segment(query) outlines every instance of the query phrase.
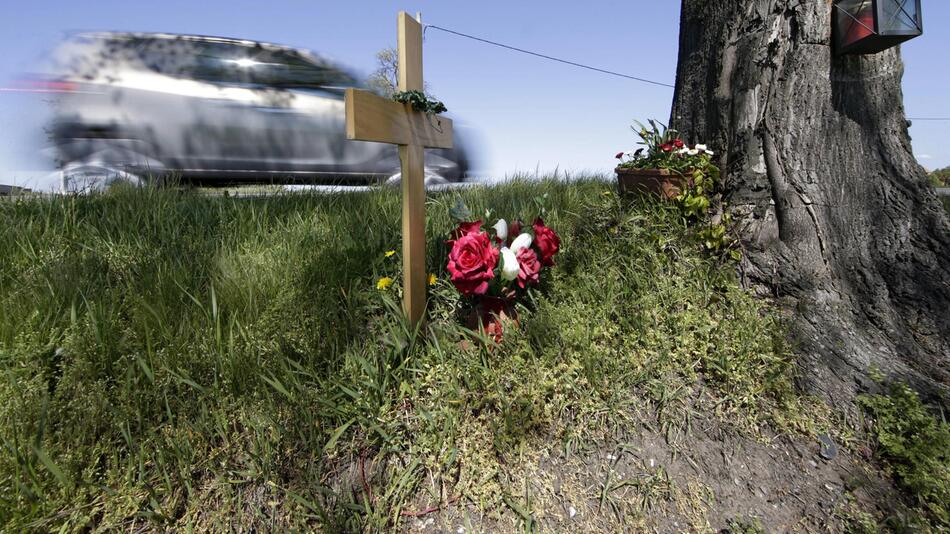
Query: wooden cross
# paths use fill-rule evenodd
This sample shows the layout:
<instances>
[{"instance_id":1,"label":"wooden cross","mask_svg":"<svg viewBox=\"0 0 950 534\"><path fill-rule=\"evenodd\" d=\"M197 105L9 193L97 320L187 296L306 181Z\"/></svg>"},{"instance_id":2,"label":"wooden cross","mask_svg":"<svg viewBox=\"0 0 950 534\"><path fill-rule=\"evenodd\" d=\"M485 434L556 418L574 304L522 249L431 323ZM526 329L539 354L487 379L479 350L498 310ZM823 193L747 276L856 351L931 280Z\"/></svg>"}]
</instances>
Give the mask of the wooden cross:
<instances>
[{"instance_id":1,"label":"wooden cross","mask_svg":"<svg viewBox=\"0 0 950 534\"><path fill-rule=\"evenodd\" d=\"M440 116L414 111L410 105L383 98L366 91L347 89L345 96L346 130L347 139L387 143L399 145L403 202L402 219L403 241L404 310L414 327L423 319L426 303L425 222L424 148L452 148L452 120ZM422 56L422 28L420 23L402 11L398 15L398 91L423 91Z\"/></svg>"}]
</instances>

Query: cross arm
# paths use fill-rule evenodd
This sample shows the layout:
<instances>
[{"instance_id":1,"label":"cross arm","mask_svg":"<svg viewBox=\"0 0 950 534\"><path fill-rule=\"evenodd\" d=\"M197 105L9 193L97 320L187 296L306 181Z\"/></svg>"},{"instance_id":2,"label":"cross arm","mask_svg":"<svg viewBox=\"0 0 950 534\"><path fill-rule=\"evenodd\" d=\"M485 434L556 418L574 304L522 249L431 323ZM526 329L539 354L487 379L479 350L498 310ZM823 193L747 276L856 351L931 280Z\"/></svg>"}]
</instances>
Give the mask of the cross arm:
<instances>
[{"instance_id":1,"label":"cross arm","mask_svg":"<svg viewBox=\"0 0 950 534\"><path fill-rule=\"evenodd\" d=\"M445 117L414 111L409 105L380 97L367 91L350 88L346 90L345 97L346 131L347 139L406 145L423 146L429 148L452 148L453 135L452 121Z\"/></svg>"}]
</instances>

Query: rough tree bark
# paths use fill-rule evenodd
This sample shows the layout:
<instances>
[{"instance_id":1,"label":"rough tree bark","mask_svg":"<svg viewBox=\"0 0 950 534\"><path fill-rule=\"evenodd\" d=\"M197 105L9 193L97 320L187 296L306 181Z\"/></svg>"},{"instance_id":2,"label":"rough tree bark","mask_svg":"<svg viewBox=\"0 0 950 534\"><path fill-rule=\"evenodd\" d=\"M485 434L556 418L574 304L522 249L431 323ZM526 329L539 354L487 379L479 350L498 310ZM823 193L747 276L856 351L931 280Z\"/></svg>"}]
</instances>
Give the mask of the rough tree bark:
<instances>
[{"instance_id":1,"label":"rough tree bark","mask_svg":"<svg viewBox=\"0 0 950 534\"><path fill-rule=\"evenodd\" d=\"M933 400L947 401L950 382L950 227L947 216L927 183L925 172L913 157L901 90L903 65L897 48L872 56L834 57L831 44L832 4L827 0L683 0L677 81L671 122L688 140L707 142L721 152L728 206L738 215L746 254L742 269L744 283L778 298L791 312L804 385L834 400L851 399L874 366L891 377L907 381Z\"/></svg>"}]
</instances>

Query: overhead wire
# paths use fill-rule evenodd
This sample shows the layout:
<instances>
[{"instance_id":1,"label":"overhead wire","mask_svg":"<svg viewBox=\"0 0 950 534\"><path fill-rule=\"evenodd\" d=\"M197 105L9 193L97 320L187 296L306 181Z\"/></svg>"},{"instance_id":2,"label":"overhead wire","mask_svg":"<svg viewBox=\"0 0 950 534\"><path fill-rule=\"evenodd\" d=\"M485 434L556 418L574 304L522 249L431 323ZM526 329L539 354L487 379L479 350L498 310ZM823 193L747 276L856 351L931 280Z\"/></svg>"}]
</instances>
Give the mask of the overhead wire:
<instances>
[{"instance_id":1,"label":"overhead wire","mask_svg":"<svg viewBox=\"0 0 950 534\"><path fill-rule=\"evenodd\" d=\"M429 28L506 49L533 56L605 74L663 87L675 88L675 85L663 82L609 70L529 50L461 32L432 24L424 24L423 29L424 34ZM908 120L917 121L950 121L950 117L909 117ZM861 22L855 19L857 23Z\"/></svg>"},{"instance_id":2,"label":"overhead wire","mask_svg":"<svg viewBox=\"0 0 950 534\"><path fill-rule=\"evenodd\" d=\"M672 84L621 73L568 60L528 50L460 32L435 25L429 24L424 24L424 31L430 28L499 47L538 57L557 62L606 74L664 87L675 88Z\"/></svg>"}]
</instances>

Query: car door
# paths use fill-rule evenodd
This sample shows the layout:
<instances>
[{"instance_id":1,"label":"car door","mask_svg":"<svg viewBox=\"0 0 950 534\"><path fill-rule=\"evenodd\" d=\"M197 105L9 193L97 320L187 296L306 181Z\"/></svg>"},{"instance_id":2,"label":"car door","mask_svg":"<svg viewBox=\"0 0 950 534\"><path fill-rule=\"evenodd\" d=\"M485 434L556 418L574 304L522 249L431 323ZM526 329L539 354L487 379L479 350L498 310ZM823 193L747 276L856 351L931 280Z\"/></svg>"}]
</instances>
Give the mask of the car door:
<instances>
[{"instance_id":1,"label":"car door","mask_svg":"<svg viewBox=\"0 0 950 534\"><path fill-rule=\"evenodd\" d=\"M328 71L320 65L307 61L294 51L280 48L263 49L250 57L253 63L249 70L252 82L260 93L261 101L254 109L265 128L259 133L261 145L267 147L266 168L278 173L282 172L300 174L333 172L343 159L346 149L343 89L329 84Z\"/></svg>"},{"instance_id":2,"label":"car door","mask_svg":"<svg viewBox=\"0 0 950 534\"><path fill-rule=\"evenodd\" d=\"M328 63L306 54L290 49L276 48L255 57L258 67L253 71L259 86L279 90L279 97L266 108L259 110L271 115L268 137L283 168L306 174L334 174L338 176L376 174L379 170L380 154L386 151L386 145L346 140L344 90L359 85L354 77Z\"/></svg>"},{"instance_id":3,"label":"car door","mask_svg":"<svg viewBox=\"0 0 950 534\"><path fill-rule=\"evenodd\" d=\"M264 134L269 123L259 110L270 105L270 98L266 91L262 91L252 82L249 70L253 65L251 58L255 51L254 46L230 42L195 41L188 50L179 77L190 88L182 91L185 97L189 126L180 133L182 145L189 166L200 172L215 174L216 170L232 173L238 178L242 172L260 170L262 161L269 157L271 149Z\"/></svg>"}]
</instances>

